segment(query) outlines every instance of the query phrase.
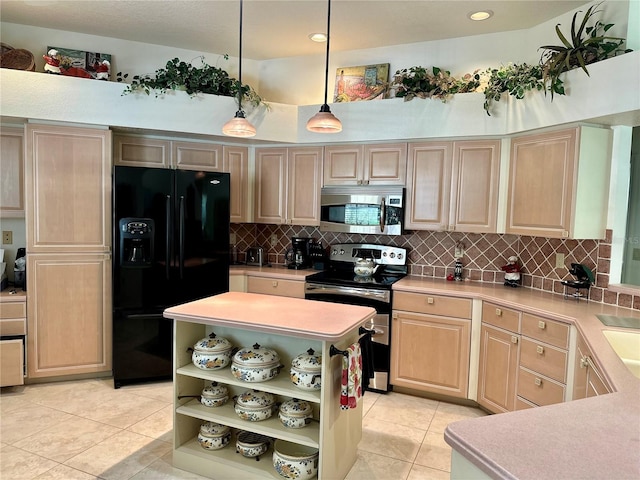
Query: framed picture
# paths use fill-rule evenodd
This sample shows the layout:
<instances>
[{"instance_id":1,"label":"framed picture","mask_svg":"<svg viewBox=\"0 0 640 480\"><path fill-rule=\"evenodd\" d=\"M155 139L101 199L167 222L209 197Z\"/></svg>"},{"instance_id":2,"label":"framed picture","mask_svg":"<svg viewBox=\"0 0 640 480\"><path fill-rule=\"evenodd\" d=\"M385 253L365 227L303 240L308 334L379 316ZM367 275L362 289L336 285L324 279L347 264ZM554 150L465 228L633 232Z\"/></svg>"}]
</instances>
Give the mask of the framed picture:
<instances>
[{"instance_id":1,"label":"framed picture","mask_svg":"<svg viewBox=\"0 0 640 480\"><path fill-rule=\"evenodd\" d=\"M368 100L376 100L386 98L388 91L389 63L373 65L346 67L338 68L336 72L336 78L334 94L334 102L348 102Z\"/></svg>"},{"instance_id":2,"label":"framed picture","mask_svg":"<svg viewBox=\"0 0 640 480\"><path fill-rule=\"evenodd\" d=\"M43 55L45 62L44 71L48 73L92 79L105 80L110 80L111 54L89 52L53 46L47 46L47 55Z\"/></svg>"}]
</instances>

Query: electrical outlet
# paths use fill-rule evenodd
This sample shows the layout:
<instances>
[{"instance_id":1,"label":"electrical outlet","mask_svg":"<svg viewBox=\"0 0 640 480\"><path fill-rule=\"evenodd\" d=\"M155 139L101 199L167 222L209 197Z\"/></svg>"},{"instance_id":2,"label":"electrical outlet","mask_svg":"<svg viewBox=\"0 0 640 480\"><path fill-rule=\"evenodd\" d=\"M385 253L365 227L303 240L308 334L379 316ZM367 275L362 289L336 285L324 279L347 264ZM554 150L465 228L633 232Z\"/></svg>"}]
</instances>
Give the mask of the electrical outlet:
<instances>
[{"instance_id":1,"label":"electrical outlet","mask_svg":"<svg viewBox=\"0 0 640 480\"><path fill-rule=\"evenodd\" d=\"M2 234L2 244L12 244L13 242L12 236L13 232L11 231L3 231Z\"/></svg>"},{"instance_id":2,"label":"electrical outlet","mask_svg":"<svg viewBox=\"0 0 640 480\"><path fill-rule=\"evenodd\" d=\"M565 255L562 253L556 253L555 263L555 267L556 269L565 267L564 260L565 262Z\"/></svg>"},{"instance_id":3,"label":"electrical outlet","mask_svg":"<svg viewBox=\"0 0 640 480\"><path fill-rule=\"evenodd\" d=\"M276 234L272 234L270 238L270 244L273 248L274 247L278 244L278 238Z\"/></svg>"},{"instance_id":4,"label":"electrical outlet","mask_svg":"<svg viewBox=\"0 0 640 480\"><path fill-rule=\"evenodd\" d=\"M230 234L230 238L229 240L231 245L236 245L237 240L235 232Z\"/></svg>"},{"instance_id":5,"label":"electrical outlet","mask_svg":"<svg viewBox=\"0 0 640 480\"><path fill-rule=\"evenodd\" d=\"M454 253L454 258L457 259L464 257L464 245L462 242L458 242L455 246Z\"/></svg>"}]
</instances>

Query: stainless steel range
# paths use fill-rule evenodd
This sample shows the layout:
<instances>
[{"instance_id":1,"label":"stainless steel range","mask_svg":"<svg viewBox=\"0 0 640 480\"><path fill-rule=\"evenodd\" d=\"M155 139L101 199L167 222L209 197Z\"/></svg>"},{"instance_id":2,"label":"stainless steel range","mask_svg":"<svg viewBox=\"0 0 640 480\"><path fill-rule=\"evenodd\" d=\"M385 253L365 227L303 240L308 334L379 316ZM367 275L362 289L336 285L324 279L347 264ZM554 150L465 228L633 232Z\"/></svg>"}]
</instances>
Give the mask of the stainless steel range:
<instances>
[{"instance_id":1,"label":"stainless steel range","mask_svg":"<svg viewBox=\"0 0 640 480\"><path fill-rule=\"evenodd\" d=\"M328 269L307 277L305 285L305 299L373 307L377 313L374 318L362 326L373 332L372 337L373 365L375 373L369 384L369 390L385 392L389 389L391 317L392 285L407 274L407 249L382 245L349 243L330 246ZM355 275L354 269L360 272L372 272L372 275Z\"/></svg>"}]
</instances>

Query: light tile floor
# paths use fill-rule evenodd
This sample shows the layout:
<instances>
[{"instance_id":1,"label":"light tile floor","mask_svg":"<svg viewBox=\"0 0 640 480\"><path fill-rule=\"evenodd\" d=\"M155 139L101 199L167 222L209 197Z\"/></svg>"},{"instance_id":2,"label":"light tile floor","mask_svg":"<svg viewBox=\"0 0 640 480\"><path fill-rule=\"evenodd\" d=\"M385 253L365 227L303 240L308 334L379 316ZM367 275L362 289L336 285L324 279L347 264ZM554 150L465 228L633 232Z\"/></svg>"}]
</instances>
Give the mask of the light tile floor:
<instances>
[{"instance_id":1,"label":"light tile floor","mask_svg":"<svg viewBox=\"0 0 640 480\"><path fill-rule=\"evenodd\" d=\"M168 382L128 386L115 390L110 378L3 388L0 393L0 480L38 479L65 480L87 480L92 479L137 480L202 479L203 477L172 467L172 384ZM447 423L467 418L486 415L479 409L396 393L381 394L367 392L363 399L363 437L358 447L358 458L346 480L416 480L449 478L451 450L444 440L443 433Z\"/></svg>"}]
</instances>

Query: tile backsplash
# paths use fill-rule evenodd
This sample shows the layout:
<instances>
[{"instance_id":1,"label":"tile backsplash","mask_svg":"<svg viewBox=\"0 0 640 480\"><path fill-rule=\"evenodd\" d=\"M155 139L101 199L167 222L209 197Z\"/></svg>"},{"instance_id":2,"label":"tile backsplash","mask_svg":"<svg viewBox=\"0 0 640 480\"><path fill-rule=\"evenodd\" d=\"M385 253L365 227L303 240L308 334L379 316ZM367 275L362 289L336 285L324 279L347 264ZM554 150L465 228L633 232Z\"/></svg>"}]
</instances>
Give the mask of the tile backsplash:
<instances>
[{"instance_id":1,"label":"tile backsplash","mask_svg":"<svg viewBox=\"0 0 640 480\"><path fill-rule=\"evenodd\" d=\"M560 282L567 279L574 280L568 269L572 263L580 263L590 268L595 277L595 284L590 289L589 296L591 301L605 303L640 310L640 295L621 293L608 289L612 231L608 230L604 240L570 240L502 234L475 234L452 232L411 231L401 236L368 235L322 232L316 228L284 225L231 224L231 234L235 236L240 261L244 261L246 249L253 246L263 246L267 253L269 262L273 264L286 264L285 257L293 236L310 237L320 241L326 247L332 244L353 242L386 244L406 248L409 253L409 271L411 275L445 279L454 269L454 247L460 243L464 246L463 276L471 280L489 283L504 283L504 273L500 268L507 263L507 258L514 255L518 257L522 268L521 274L522 286L562 294L565 288ZM564 254L564 268L555 268L556 254Z\"/></svg>"}]
</instances>

